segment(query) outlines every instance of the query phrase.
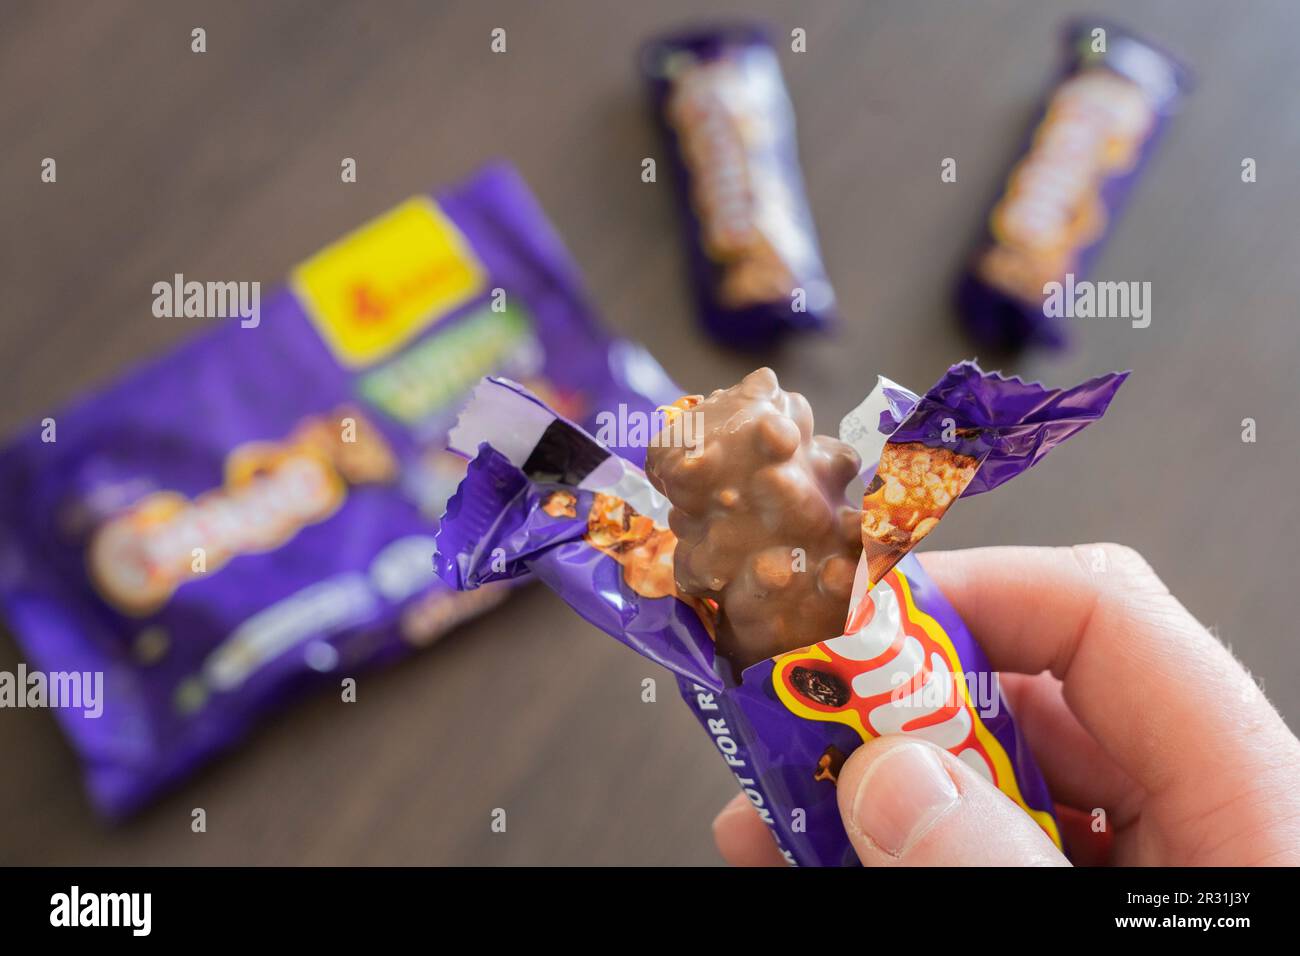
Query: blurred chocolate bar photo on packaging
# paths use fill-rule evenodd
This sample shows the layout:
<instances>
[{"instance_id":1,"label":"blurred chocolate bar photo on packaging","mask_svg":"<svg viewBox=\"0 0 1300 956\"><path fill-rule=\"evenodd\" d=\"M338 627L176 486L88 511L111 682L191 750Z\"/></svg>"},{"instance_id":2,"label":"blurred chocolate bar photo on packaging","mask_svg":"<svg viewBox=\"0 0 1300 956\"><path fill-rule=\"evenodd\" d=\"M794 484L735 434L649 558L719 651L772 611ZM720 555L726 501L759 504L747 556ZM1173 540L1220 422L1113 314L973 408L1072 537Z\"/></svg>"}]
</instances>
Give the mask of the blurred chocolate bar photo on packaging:
<instances>
[{"instance_id":1,"label":"blurred chocolate bar photo on packaging","mask_svg":"<svg viewBox=\"0 0 1300 956\"><path fill-rule=\"evenodd\" d=\"M124 815L237 739L261 717L304 687L330 682L433 641L457 623L501 601L508 587L463 595L441 584L429 566L439 516L464 473L464 461L444 447L459 405L485 373L509 374L589 426L596 410L622 405L648 413L678 392L646 352L603 331L567 251L522 180L509 166L495 165L450 188L403 203L301 263L285 288L263 301L256 328L228 322L51 416L57 441L45 423L21 433L0 455L0 604L29 663L43 671L103 673L102 714L64 708L54 711L83 764L91 801L107 817ZM637 462L645 449L625 448Z\"/></svg>"},{"instance_id":2,"label":"blurred chocolate bar photo on packaging","mask_svg":"<svg viewBox=\"0 0 1300 956\"><path fill-rule=\"evenodd\" d=\"M1061 316L1046 308L1049 283L1060 283L1068 296L1088 272L1150 158L1163 131L1192 83L1186 69L1170 56L1126 30L1109 22L1081 20L1069 24L1064 32L1065 65L999 195L985 219L983 231L956 291L957 307L966 330L981 346L1010 351L1033 345L1059 349L1069 341Z\"/></svg>"},{"instance_id":3,"label":"blurred chocolate bar photo on packaging","mask_svg":"<svg viewBox=\"0 0 1300 956\"><path fill-rule=\"evenodd\" d=\"M792 332L826 329L834 320L835 298L824 269L798 157L793 110L775 49L765 29L757 24L740 23L678 32L649 42L641 52L641 67L649 86L654 110L673 158L694 296L702 325L722 344L747 349L770 345Z\"/></svg>"}]
</instances>

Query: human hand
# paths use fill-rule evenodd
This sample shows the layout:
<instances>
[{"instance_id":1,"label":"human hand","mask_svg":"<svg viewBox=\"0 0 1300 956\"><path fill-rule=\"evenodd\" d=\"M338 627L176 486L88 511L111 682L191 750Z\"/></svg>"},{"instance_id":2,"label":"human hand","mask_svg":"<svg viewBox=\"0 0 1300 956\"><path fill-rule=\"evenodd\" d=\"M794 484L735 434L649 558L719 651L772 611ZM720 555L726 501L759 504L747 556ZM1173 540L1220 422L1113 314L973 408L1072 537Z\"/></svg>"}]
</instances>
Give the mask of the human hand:
<instances>
[{"instance_id":1,"label":"human hand","mask_svg":"<svg viewBox=\"0 0 1300 956\"><path fill-rule=\"evenodd\" d=\"M1075 863L1091 864L1190 866L1300 865L1300 744L1239 662L1172 596L1142 557L1124 546L1101 544L1059 548L989 548L921 555L922 563L1002 674L1000 684L1056 801L1063 840ZM864 865L1067 865L1067 861L1033 820L996 788L946 751L924 742L898 736L874 739L851 754L838 778L838 799L846 830ZM741 793L715 818L713 831L722 856L734 865L774 865L782 862L770 832Z\"/></svg>"}]
</instances>

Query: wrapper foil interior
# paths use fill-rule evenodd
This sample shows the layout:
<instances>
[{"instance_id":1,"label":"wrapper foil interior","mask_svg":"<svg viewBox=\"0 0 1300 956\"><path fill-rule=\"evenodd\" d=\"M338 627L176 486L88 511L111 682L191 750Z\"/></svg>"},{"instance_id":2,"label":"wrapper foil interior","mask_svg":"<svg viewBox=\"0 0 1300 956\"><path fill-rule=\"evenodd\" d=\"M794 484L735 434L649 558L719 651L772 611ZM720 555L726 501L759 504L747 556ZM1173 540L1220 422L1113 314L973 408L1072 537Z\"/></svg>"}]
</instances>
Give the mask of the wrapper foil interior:
<instances>
[{"instance_id":1,"label":"wrapper foil interior","mask_svg":"<svg viewBox=\"0 0 1300 956\"><path fill-rule=\"evenodd\" d=\"M685 699L792 864L847 865L857 862L838 815L835 786L843 761L859 744L880 734L911 733L945 748L996 784L1060 843L1047 788L999 691L990 662L912 554L920 519L906 542L881 530L909 528L898 512L912 489L935 487L926 477L956 467L960 483L949 499L987 491L1037 463L1048 450L1101 416L1127 373L1104 376L1063 392L983 373L972 362L955 366L922 397L885 380L842 422L841 439L859 454L868 483L862 509L863 545L841 635L786 649L743 669L738 678L719 639L727 608L708 594L683 588L674 557L679 543L670 526L672 506L635 463L607 448L513 381L488 378L479 386L452 437L452 446L475 455L439 531L435 567L449 586L465 590L531 573L546 583L586 620L674 674ZM661 412L659 436L671 436L673 419L690 414L693 399ZM896 484L904 489L903 499L882 493ZM947 512L931 498L931 517Z\"/></svg>"},{"instance_id":2,"label":"wrapper foil interior","mask_svg":"<svg viewBox=\"0 0 1300 956\"><path fill-rule=\"evenodd\" d=\"M52 416L58 440L42 425L29 428L0 453L0 602L30 666L46 674L103 674L101 714L70 707L53 711L82 761L93 805L108 817L124 815L222 749L294 693L429 643L451 627L504 598L506 586L460 595L429 575L438 517L466 471L464 460L444 447L459 406L484 373L518 377L573 419L590 423L596 410L620 405L648 411L678 393L645 352L602 331L570 257L527 188L509 166L491 166L455 187L410 200L313 256L294 271L289 287L263 299L255 328L232 320ZM636 461L644 449L621 449Z\"/></svg>"}]
</instances>

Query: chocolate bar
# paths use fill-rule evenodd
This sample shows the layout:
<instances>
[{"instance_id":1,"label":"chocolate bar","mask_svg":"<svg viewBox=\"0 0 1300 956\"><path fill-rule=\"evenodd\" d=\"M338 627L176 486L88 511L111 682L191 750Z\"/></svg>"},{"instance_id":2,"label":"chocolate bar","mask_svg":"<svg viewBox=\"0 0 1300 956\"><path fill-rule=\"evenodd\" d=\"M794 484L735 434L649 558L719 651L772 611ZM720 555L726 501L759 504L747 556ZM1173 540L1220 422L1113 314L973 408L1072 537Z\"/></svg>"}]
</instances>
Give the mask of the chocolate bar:
<instances>
[{"instance_id":1,"label":"chocolate bar","mask_svg":"<svg viewBox=\"0 0 1300 956\"><path fill-rule=\"evenodd\" d=\"M675 675L683 695L791 864L844 865L857 861L841 823L834 790L840 767L854 748L880 734L912 734L949 750L995 784L1060 844L1051 799L978 645L910 552L957 498L983 493L1038 463L1048 451L1102 415L1126 375L1113 373L1062 391L986 373L962 362L920 397L884 379L841 423L839 440L814 434L811 411L802 396L782 390L774 373L762 368L733 388L682 398L662 410L662 435L683 416L697 415L690 455L663 440L650 448L646 473L514 383L489 377L476 390L449 442L473 458L438 532L435 566L448 585L466 590L531 573L555 590L583 618ZM861 510L847 503L845 487L858 475L868 482Z\"/></svg>"},{"instance_id":2,"label":"chocolate bar","mask_svg":"<svg viewBox=\"0 0 1300 956\"><path fill-rule=\"evenodd\" d=\"M652 485L672 502L668 525L677 538L676 582L683 594L715 602L720 607L717 650L741 669L783 651L841 633L862 546L858 511L845 500L845 488L859 471L859 457L850 445L829 436L812 434L813 414L803 395L783 391L770 368L752 372L738 385L686 403L686 413L697 417L701 454L691 457L682 446L658 445L647 452L646 474Z\"/></svg>"},{"instance_id":3,"label":"chocolate bar","mask_svg":"<svg viewBox=\"0 0 1300 956\"><path fill-rule=\"evenodd\" d=\"M957 289L957 305L965 327L977 343L1007 351L1030 345L1061 347L1068 341L1065 327L1044 308L1049 284L1071 282L1087 274L1166 125L1191 85L1188 71L1173 58L1123 28L1106 22L1076 21L1065 30L1066 64L1000 194L986 218L984 231Z\"/></svg>"},{"instance_id":4,"label":"chocolate bar","mask_svg":"<svg viewBox=\"0 0 1300 956\"><path fill-rule=\"evenodd\" d=\"M825 329L834 319L834 295L823 266L800 170L792 109L775 49L762 26L736 24L662 37L646 45L640 57L657 116L672 154L680 202L687 230L692 284L700 316L706 329L723 343L747 349L769 345L793 331Z\"/></svg>"}]
</instances>

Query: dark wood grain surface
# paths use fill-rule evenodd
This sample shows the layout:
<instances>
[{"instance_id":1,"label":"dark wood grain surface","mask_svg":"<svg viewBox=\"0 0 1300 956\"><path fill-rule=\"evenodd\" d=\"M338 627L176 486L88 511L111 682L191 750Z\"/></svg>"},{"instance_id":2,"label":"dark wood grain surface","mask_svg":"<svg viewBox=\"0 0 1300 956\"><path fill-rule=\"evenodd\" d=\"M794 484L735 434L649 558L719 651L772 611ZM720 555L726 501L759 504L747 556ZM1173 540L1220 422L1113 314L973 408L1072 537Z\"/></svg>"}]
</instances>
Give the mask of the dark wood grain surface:
<instances>
[{"instance_id":1,"label":"dark wood grain surface","mask_svg":"<svg viewBox=\"0 0 1300 956\"><path fill-rule=\"evenodd\" d=\"M0 1L0 431L7 433L193 333L195 321L152 318L151 283L175 273L277 280L303 256L409 195L461 177L492 156L515 161L566 238L612 328L646 342L683 386L698 391L733 382L755 362L704 342L692 322L669 183L641 184L639 161L660 151L632 64L639 41L714 4L679 1L647 3L61 3ZM1300 644L1296 635L1300 320L1299 6L1287 0L1241 4L1088 0L1087 9L1108 12L1186 56L1200 81L1098 265L1099 277L1152 282L1151 328L1102 321L1078 325L1078 348L1064 358L1032 357L1007 368L1061 384L1120 366L1135 370L1108 419L1002 492L969 501L947 518L936 546L1121 540L1144 551L1177 594L1238 653L1293 725L1300 721ZM537 587L413 659L362 679L356 706L318 695L284 711L237 749L125 826L106 828L89 813L73 756L46 712L0 710L0 863L646 863L716 863L708 824L734 783L665 680L658 704L641 703L640 681L656 669L576 619L553 595ZM881 372L920 388L971 349L954 331L947 295L970 238L1058 62L1058 28L1073 5L1039 0L949 3L879 0L869 3L718 3L717 12L756 12L808 32L808 52L781 55L798 115L805 171L825 254L847 321L837 338L803 340L769 357L787 385L805 392L829 429ZM42 157L58 158L58 185L38 181ZM508 29L508 54L489 53L490 28ZM0 640L0 668L12 670L20 657L10 639ZM359 182L339 183L342 156L358 158ZM189 52L191 27L207 28L208 53ZM190 808L207 809L208 833L190 832ZM958 182L940 183L939 162L958 159ZM1240 182L1242 157L1257 159L1259 182ZM490 833L490 812L507 808L508 832ZM1244 417L1258 420L1258 442L1241 442ZM510 685L487 702L485 685Z\"/></svg>"}]
</instances>

